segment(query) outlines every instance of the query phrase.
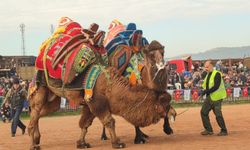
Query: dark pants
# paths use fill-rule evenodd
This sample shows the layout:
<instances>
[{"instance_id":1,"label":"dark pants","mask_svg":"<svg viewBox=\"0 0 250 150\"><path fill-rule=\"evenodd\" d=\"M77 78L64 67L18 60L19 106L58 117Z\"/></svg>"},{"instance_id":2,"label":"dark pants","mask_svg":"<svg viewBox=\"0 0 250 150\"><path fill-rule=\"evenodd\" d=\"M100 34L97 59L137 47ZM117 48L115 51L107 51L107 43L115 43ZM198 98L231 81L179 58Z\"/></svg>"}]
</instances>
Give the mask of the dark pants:
<instances>
[{"instance_id":1,"label":"dark pants","mask_svg":"<svg viewBox=\"0 0 250 150\"><path fill-rule=\"evenodd\" d=\"M200 111L201 115L202 121L204 128L208 131L213 132L213 131L210 121L209 117L209 113L212 109L216 117L216 120L218 124L221 129L222 132L227 132L226 126L224 120L221 110L221 106L222 100L216 101L212 101L209 96L208 96L204 102L202 106L201 113Z\"/></svg>"},{"instance_id":2,"label":"dark pants","mask_svg":"<svg viewBox=\"0 0 250 150\"><path fill-rule=\"evenodd\" d=\"M11 133L14 134L16 133L17 126L22 129L22 130L26 128L26 126L21 122L20 117L22 110L23 107L18 107L15 109L11 109L12 115L13 118L11 119L13 119L11 127Z\"/></svg>"}]
</instances>

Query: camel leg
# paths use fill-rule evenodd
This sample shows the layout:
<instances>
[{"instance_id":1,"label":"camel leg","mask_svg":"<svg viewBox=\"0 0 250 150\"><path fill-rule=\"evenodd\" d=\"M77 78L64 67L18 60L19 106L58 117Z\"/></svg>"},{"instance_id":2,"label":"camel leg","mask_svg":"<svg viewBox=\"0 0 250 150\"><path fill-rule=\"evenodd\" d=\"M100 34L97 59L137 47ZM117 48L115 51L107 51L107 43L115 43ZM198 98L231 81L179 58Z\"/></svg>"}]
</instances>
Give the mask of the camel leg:
<instances>
[{"instance_id":1,"label":"camel leg","mask_svg":"<svg viewBox=\"0 0 250 150\"><path fill-rule=\"evenodd\" d=\"M136 127L135 125L135 130L136 134L134 142L134 144L144 144L145 143L147 138L148 138L148 135L144 134L137 125Z\"/></svg>"},{"instance_id":2,"label":"camel leg","mask_svg":"<svg viewBox=\"0 0 250 150\"><path fill-rule=\"evenodd\" d=\"M40 141L40 135L38 127L39 127L38 124L40 116L40 113L42 108L46 101L47 94L47 90L46 87L39 87L37 91L33 96L30 101L31 112L30 115L30 120L28 128L28 132L30 136L31 142L30 150L36 150L40 149L39 143Z\"/></svg>"},{"instance_id":3,"label":"camel leg","mask_svg":"<svg viewBox=\"0 0 250 150\"><path fill-rule=\"evenodd\" d=\"M108 130L110 134L112 146L114 148L124 148L125 146L125 144L121 142L120 141L118 137L116 136L115 127L115 120L112 116L109 107L109 105L106 99L102 98L104 97L99 95L94 95L93 99L89 102L87 102L87 104L90 110L95 116L99 118L99 119L102 123L105 128L108 129Z\"/></svg>"},{"instance_id":4,"label":"camel leg","mask_svg":"<svg viewBox=\"0 0 250 150\"><path fill-rule=\"evenodd\" d=\"M103 127L101 138L101 140L108 140L106 133L105 127Z\"/></svg>"},{"instance_id":5,"label":"camel leg","mask_svg":"<svg viewBox=\"0 0 250 150\"><path fill-rule=\"evenodd\" d=\"M98 117L105 127L106 128L107 128L110 134L112 146L114 148L124 148L125 146L125 144L121 142L120 141L116 134L115 129L115 120L112 116L110 112L107 112L106 115L102 115L98 116Z\"/></svg>"},{"instance_id":6,"label":"camel leg","mask_svg":"<svg viewBox=\"0 0 250 150\"><path fill-rule=\"evenodd\" d=\"M165 117L164 120L163 131L168 135L173 134L173 131L169 123L169 121L168 117Z\"/></svg>"},{"instance_id":7,"label":"camel leg","mask_svg":"<svg viewBox=\"0 0 250 150\"><path fill-rule=\"evenodd\" d=\"M46 102L43 106L40 112L39 118L40 117L44 116L52 112L54 112L60 109L60 104L61 100L60 97L56 97L53 101L50 102L46 101ZM39 145L40 144L40 140L41 136L39 129L39 119L37 123L37 124L34 128L34 140L36 145Z\"/></svg>"},{"instance_id":8,"label":"camel leg","mask_svg":"<svg viewBox=\"0 0 250 150\"><path fill-rule=\"evenodd\" d=\"M80 138L77 142L77 148L89 148L91 147L89 143L86 143L85 139L85 135L86 137L88 127L92 125L93 120L95 117L90 111L89 107L85 104L83 104L82 112L81 113L81 117L79 121L79 125L81 129L81 133Z\"/></svg>"}]
</instances>

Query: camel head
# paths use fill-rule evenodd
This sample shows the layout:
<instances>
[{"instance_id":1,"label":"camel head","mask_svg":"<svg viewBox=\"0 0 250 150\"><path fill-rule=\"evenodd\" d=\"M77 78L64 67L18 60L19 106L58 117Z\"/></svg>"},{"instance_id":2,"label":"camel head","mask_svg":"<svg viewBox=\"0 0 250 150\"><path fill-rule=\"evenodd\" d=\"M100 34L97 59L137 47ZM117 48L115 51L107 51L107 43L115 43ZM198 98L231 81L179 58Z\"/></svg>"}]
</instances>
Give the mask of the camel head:
<instances>
[{"instance_id":1,"label":"camel head","mask_svg":"<svg viewBox=\"0 0 250 150\"><path fill-rule=\"evenodd\" d=\"M170 103L171 99L171 95L167 92L162 92L158 97L158 104L160 105L156 105L157 111L160 115L161 117L166 118L166 117L170 119L172 118L173 122L174 121L177 114L175 110L171 105Z\"/></svg>"},{"instance_id":2,"label":"camel head","mask_svg":"<svg viewBox=\"0 0 250 150\"><path fill-rule=\"evenodd\" d=\"M142 69L146 69L144 73L142 73L142 83L148 87L149 88L158 91L164 91L167 87L167 71L165 66L164 57L164 46L163 46L157 41L152 41L150 44L143 47L142 50L144 54L144 68Z\"/></svg>"},{"instance_id":3,"label":"camel head","mask_svg":"<svg viewBox=\"0 0 250 150\"><path fill-rule=\"evenodd\" d=\"M163 93L159 95L158 100L160 104L161 105L157 107L157 111L162 118L164 118L164 120L163 131L167 134L172 134L173 132L173 131L170 126L169 121L170 119L173 122L174 121L177 114L175 110L170 104L171 99L171 95L169 93L165 92L163 92Z\"/></svg>"}]
</instances>

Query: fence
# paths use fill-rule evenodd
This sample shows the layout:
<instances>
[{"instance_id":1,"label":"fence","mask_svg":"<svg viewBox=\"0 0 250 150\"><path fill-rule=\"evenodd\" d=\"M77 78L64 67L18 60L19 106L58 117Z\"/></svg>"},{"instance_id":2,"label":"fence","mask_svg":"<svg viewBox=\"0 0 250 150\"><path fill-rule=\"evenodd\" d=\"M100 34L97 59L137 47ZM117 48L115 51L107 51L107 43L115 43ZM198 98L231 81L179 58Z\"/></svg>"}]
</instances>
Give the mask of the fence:
<instances>
[{"instance_id":1,"label":"fence","mask_svg":"<svg viewBox=\"0 0 250 150\"><path fill-rule=\"evenodd\" d=\"M194 103L202 101L205 99L205 95L204 97L201 97L201 89L185 89L183 90L167 90L167 92L171 94L173 101L173 102L177 103L190 102ZM227 96L224 101L229 101L246 100L250 100L250 87L235 87L231 88L226 88Z\"/></svg>"},{"instance_id":2,"label":"fence","mask_svg":"<svg viewBox=\"0 0 250 150\"><path fill-rule=\"evenodd\" d=\"M198 103L202 102L205 98L206 97L200 97L201 93L201 89L189 89L185 90L167 90L167 92L171 94L173 103ZM223 101L234 102L238 100L245 100L250 102L250 87L234 87L232 88L228 88L226 89L227 93L227 97ZM79 107L74 102L70 102L65 99L62 98L60 111L65 111L63 112L70 111L74 111L79 109Z\"/></svg>"},{"instance_id":3,"label":"fence","mask_svg":"<svg viewBox=\"0 0 250 150\"><path fill-rule=\"evenodd\" d=\"M182 90L167 90L167 92L171 94L173 103L199 103L203 101L205 97L200 97L201 93L201 90L199 89L186 89ZM226 90L227 92L227 96L224 101L233 102L237 101L238 100L245 100L250 102L250 87L235 87L231 88L227 88ZM72 112L76 111L80 109L80 106L73 101L69 101L64 98L61 98L61 103L59 112ZM0 105L1 103L4 97L0 97ZM27 108L23 110L26 112L29 110Z\"/></svg>"}]
</instances>

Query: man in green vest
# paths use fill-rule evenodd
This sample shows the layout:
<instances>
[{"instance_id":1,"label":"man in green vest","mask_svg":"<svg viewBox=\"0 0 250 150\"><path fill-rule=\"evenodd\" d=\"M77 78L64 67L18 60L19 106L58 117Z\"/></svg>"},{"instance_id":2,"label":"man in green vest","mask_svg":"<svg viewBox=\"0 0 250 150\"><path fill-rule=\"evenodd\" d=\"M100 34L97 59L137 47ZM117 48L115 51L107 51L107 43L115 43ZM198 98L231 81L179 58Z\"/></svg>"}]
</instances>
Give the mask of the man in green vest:
<instances>
[{"instance_id":1,"label":"man in green vest","mask_svg":"<svg viewBox=\"0 0 250 150\"><path fill-rule=\"evenodd\" d=\"M218 124L221 129L220 133L216 134L219 136L224 136L228 135L227 129L224 120L221 109L222 101L226 96L226 91L222 77L222 75L219 71L215 70L211 60L209 60L205 62L204 67L207 74L202 85L203 90L202 92L202 96L206 94L206 99L205 99L201 109L201 116L203 125L205 129L201 134L202 135L211 135L213 134L213 130L210 121L209 117L209 113L212 109L216 117L216 120Z\"/></svg>"}]
</instances>

